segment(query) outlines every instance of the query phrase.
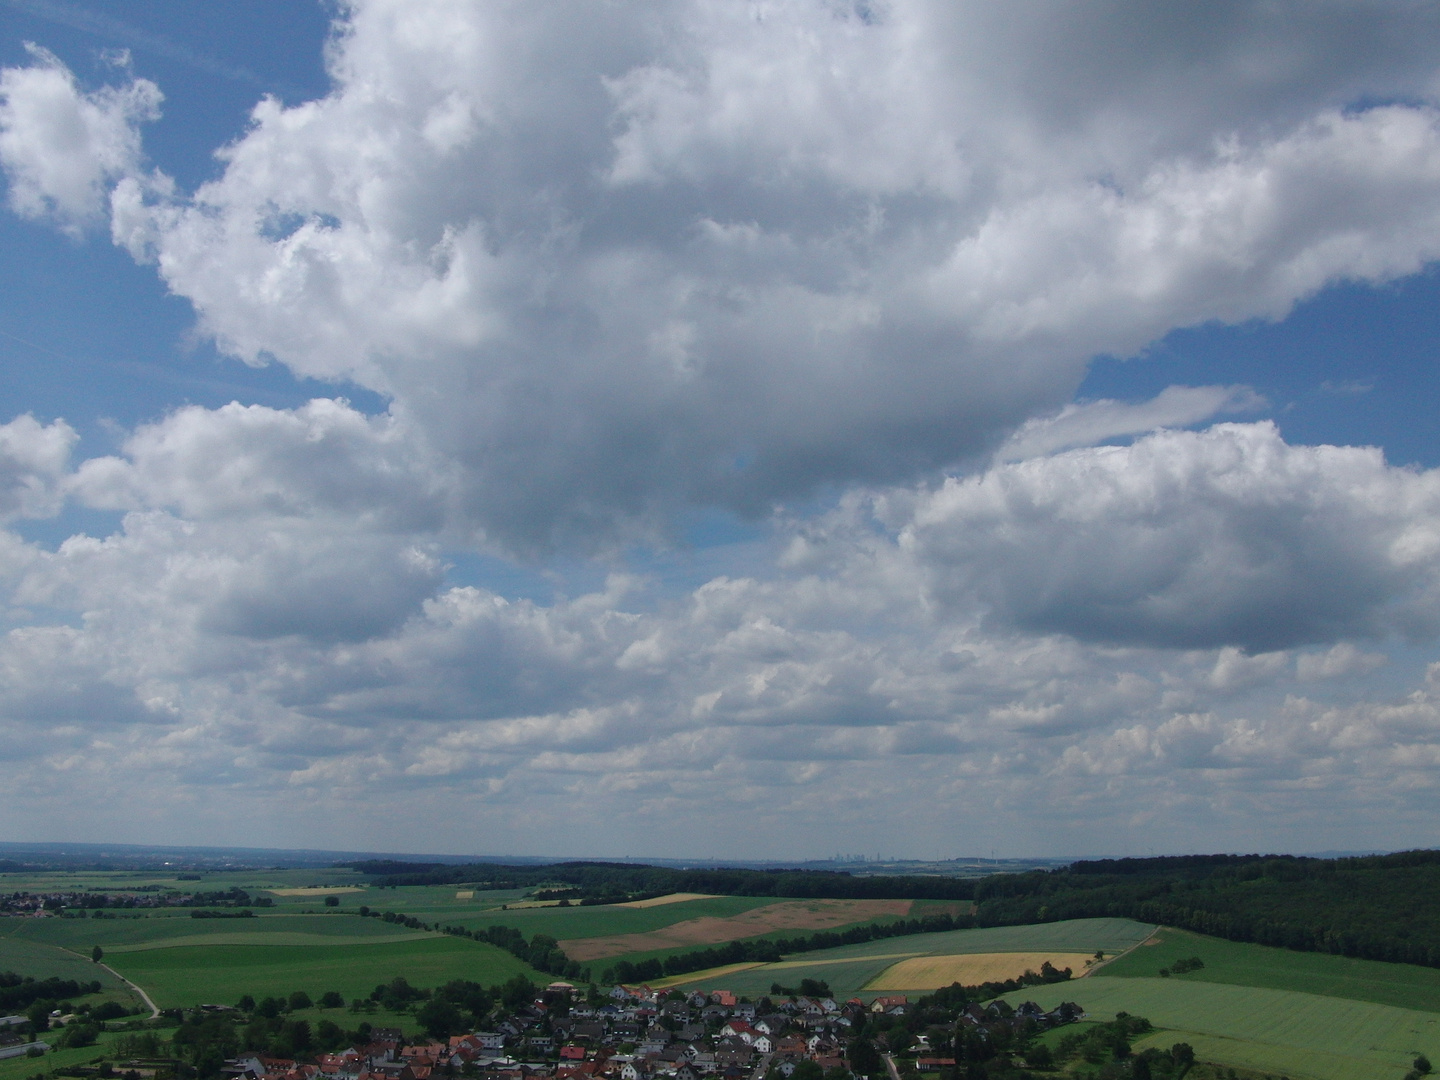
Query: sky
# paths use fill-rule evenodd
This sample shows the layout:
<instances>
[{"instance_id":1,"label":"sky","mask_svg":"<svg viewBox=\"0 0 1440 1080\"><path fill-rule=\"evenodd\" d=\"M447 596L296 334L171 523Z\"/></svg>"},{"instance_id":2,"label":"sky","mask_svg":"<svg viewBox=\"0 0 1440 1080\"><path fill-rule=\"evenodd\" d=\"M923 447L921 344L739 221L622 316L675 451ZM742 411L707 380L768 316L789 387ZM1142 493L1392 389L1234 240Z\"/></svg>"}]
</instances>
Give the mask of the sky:
<instances>
[{"instance_id":1,"label":"sky","mask_svg":"<svg viewBox=\"0 0 1440 1080\"><path fill-rule=\"evenodd\" d=\"M0 762L7 790L0 839L641 858L1001 857L1400 849L1440 843L1440 439L1440 9L1406 2L1012 5L826 0L619 2L0 0Z\"/></svg>"}]
</instances>

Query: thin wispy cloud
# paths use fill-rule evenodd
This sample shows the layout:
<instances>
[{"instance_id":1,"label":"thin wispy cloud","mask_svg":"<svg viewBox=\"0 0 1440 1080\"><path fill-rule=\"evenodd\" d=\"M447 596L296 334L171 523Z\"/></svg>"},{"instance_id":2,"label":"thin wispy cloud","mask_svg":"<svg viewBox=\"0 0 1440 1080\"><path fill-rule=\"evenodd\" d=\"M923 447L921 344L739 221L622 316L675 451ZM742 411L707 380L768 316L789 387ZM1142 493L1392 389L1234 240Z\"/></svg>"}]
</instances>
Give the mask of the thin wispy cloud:
<instances>
[{"instance_id":1,"label":"thin wispy cloud","mask_svg":"<svg viewBox=\"0 0 1440 1080\"><path fill-rule=\"evenodd\" d=\"M306 97L305 92L282 81L264 77L241 65L229 63L164 36L147 31L109 15L63 0L0 0L4 4L25 14L92 35L113 44L154 54L212 76L249 85L293 101Z\"/></svg>"}]
</instances>

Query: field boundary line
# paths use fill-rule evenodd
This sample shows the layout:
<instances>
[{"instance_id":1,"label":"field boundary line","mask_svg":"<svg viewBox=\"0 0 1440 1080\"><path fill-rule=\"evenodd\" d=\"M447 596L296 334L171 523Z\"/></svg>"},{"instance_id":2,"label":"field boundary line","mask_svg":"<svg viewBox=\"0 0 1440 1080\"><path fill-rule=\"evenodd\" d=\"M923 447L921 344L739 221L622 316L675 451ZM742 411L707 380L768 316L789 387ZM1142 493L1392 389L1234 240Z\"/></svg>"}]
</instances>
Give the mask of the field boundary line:
<instances>
[{"instance_id":1,"label":"field boundary line","mask_svg":"<svg viewBox=\"0 0 1440 1080\"><path fill-rule=\"evenodd\" d=\"M125 985L139 995L145 1004L152 1010L151 1019L159 1017L161 1011L145 990L102 961L92 961L91 962L111 973ZM54 946L62 951L68 952L86 960L92 959L72 949L61 946Z\"/></svg>"},{"instance_id":2,"label":"field boundary line","mask_svg":"<svg viewBox=\"0 0 1440 1080\"><path fill-rule=\"evenodd\" d=\"M1164 927L1157 923L1150 933L1145 938L1116 954L1106 958L1086 968L1077 978L1086 978L1137 949L1145 946L1157 937L1159 933Z\"/></svg>"}]
</instances>

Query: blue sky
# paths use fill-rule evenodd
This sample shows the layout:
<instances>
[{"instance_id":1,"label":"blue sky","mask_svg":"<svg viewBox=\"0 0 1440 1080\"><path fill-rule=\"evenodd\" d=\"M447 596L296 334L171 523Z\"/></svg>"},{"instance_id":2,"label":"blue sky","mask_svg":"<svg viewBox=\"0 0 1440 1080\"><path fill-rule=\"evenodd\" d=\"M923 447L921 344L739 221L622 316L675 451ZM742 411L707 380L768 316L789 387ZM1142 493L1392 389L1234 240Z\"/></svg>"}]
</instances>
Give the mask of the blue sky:
<instances>
[{"instance_id":1,"label":"blue sky","mask_svg":"<svg viewBox=\"0 0 1440 1080\"><path fill-rule=\"evenodd\" d=\"M582 854L802 858L859 847L917 856L1399 848L1436 842L1423 802L1440 771L1440 476L1435 434L1440 238L1439 19L1405 4L1218 8L1198 27L1180 5L1096 6L1043 21L893 2L862 17L842 4L681 5L655 19L638 7L514 9L452 1L197 5L10 0L0 4L0 364L0 577L5 593L0 714L17 789L30 793L7 838ZM65 797L76 783L123 790L119 823Z\"/></svg>"}]
</instances>

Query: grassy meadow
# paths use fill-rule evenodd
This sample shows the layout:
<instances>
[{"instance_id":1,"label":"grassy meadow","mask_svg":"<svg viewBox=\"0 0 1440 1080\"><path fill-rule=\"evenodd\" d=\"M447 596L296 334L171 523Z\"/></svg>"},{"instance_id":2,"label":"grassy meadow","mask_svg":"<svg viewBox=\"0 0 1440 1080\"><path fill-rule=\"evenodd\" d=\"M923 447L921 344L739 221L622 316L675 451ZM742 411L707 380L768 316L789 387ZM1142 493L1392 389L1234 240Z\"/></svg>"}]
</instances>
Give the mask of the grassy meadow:
<instances>
[{"instance_id":1,"label":"grassy meadow","mask_svg":"<svg viewBox=\"0 0 1440 1080\"><path fill-rule=\"evenodd\" d=\"M494 910L461 914L458 903L449 909L420 908L407 902L401 910L427 921L438 919L475 930L499 924L518 928L528 937L538 933L552 935L559 941L649 932L696 918L726 918L772 904L775 899L760 897L711 897L646 908L633 908L608 905L559 907L555 906ZM373 905L385 909L385 904Z\"/></svg>"},{"instance_id":2,"label":"grassy meadow","mask_svg":"<svg viewBox=\"0 0 1440 1080\"><path fill-rule=\"evenodd\" d=\"M1125 919L1085 919L1025 926L984 928L897 937L795 955L777 963L697 972L665 980L662 985L729 989L736 993L750 995L767 992L773 983L794 987L806 977L827 982L834 993L849 997L876 983L885 982L885 992L933 990L933 986L903 987L884 981L886 972L916 958L978 956L997 954L1093 955L1097 950L1111 955L1134 947L1149 936L1155 927Z\"/></svg>"},{"instance_id":3,"label":"grassy meadow","mask_svg":"<svg viewBox=\"0 0 1440 1080\"><path fill-rule=\"evenodd\" d=\"M1219 983L1297 991L1429 1011L1440 1012L1440 969L1281 949L1223 940L1165 927L1156 935L1157 943L1136 950L1100 969L1106 978L1155 977L1161 968L1168 968L1178 960L1198 956L1206 965L1200 970L1169 978L1187 981Z\"/></svg>"},{"instance_id":4,"label":"grassy meadow","mask_svg":"<svg viewBox=\"0 0 1440 1080\"><path fill-rule=\"evenodd\" d=\"M466 886L377 888L349 869L205 873L198 882L155 873L0 875L0 890L121 892L152 884L184 891L240 888L275 901L247 919L193 919L188 909L121 910L106 918L0 918L0 970L103 982L104 996L134 1004L133 994L88 958L94 944L105 949L105 962L148 991L162 1009L305 991L315 998L332 989L350 1000L399 975L424 988L462 977L493 986L519 973L540 984L551 980L499 948L357 915L359 906L402 913L427 923L479 929L498 924L574 944L668 931L678 940L716 920L734 920L735 935L752 939L806 936L814 930L789 927L754 933L771 905L807 903L766 897L696 897L648 906L536 906L525 901L525 890L472 890ZM1123 1011L1148 1017L1159 1030L1136 1043L1139 1048L1190 1042L1200 1059L1293 1080L1355 1080L1402 1075L1418 1052L1440 1061L1440 970L1246 945L1122 919L1083 920L897 937L787 957L779 963L735 966L662 980L658 985L728 989L752 997L811 978L826 981L837 995L926 992L931 986L901 986L908 977L931 983L952 972L1002 971L1008 958L1034 967L1041 957L1115 957L1081 979L1017 992L1011 1000L1076 1001L1096 1020ZM89 1063L105 1052L98 1046L0 1062L0 1080L17 1080L69 1064ZM413 1018L333 1009L312 1014L351 1029L360 1021L413 1028ZM702 944L646 949L637 937L634 951L584 961L597 976L612 962L670 956ZM1205 961L1199 971L1160 979L1158 972L1194 955ZM951 903L916 901L908 918L956 908ZM830 929L908 916L866 916ZM325 896L338 896L339 907L326 907Z\"/></svg>"},{"instance_id":5,"label":"grassy meadow","mask_svg":"<svg viewBox=\"0 0 1440 1080\"><path fill-rule=\"evenodd\" d=\"M86 953L98 943L108 955L141 949L210 943L325 944L339 939L386 940L424 936L424 932L354 915L283 915L259 914L249 919L193 919L185 909L170 912L154 912L134 917L119 916L112 919L25 919L7 935L7 939L57 946ZM0 934L10 929L0 922Z\"/></svg>"},{"instance_id":6,"label":"grassy meadow","mask_svg":"<svg viewBox=\"0 0 1440 1080\"><path fill-rule=\"evenodd\" d=\"M105 958L123 975L146 989L161 1009L205 1003L232 1004L242 995L281 996L302 989L314 997L333 989L348 999L367 996L376 985L402 975L417 987L433 987L455 979L470 979L486 985L500 984L519 973L542 985L552 978L528 967L503 950L463 939L432 934L416 936L413 940L372 943L351 942L298 947L286 945L192 945L134 951Z\"/></svg>"},{"instance_id":7,"label":"grassy meadow","mask_svg":"<svg viewBox=\"0 0 1440 1080\"><path fill-rule=\"evenodd\" d=\"M1066 1000L1077 1002L1094 1018L1107 1019L1121 1011L1147 1017L1160 1030L1135 1043L1136 1049L1188 1041L1202 1060L1312 1080L1369 1080L1381 1076L1402 1076L1417 1053L1440 1056L1440 1014L1349 999L1261 987L1144 977L1112 977L1098 974L1079 981L1031 988L1009 995L1010 1001L1032 1000L1049 1009Z\"/></svg>"}]
</instances>

